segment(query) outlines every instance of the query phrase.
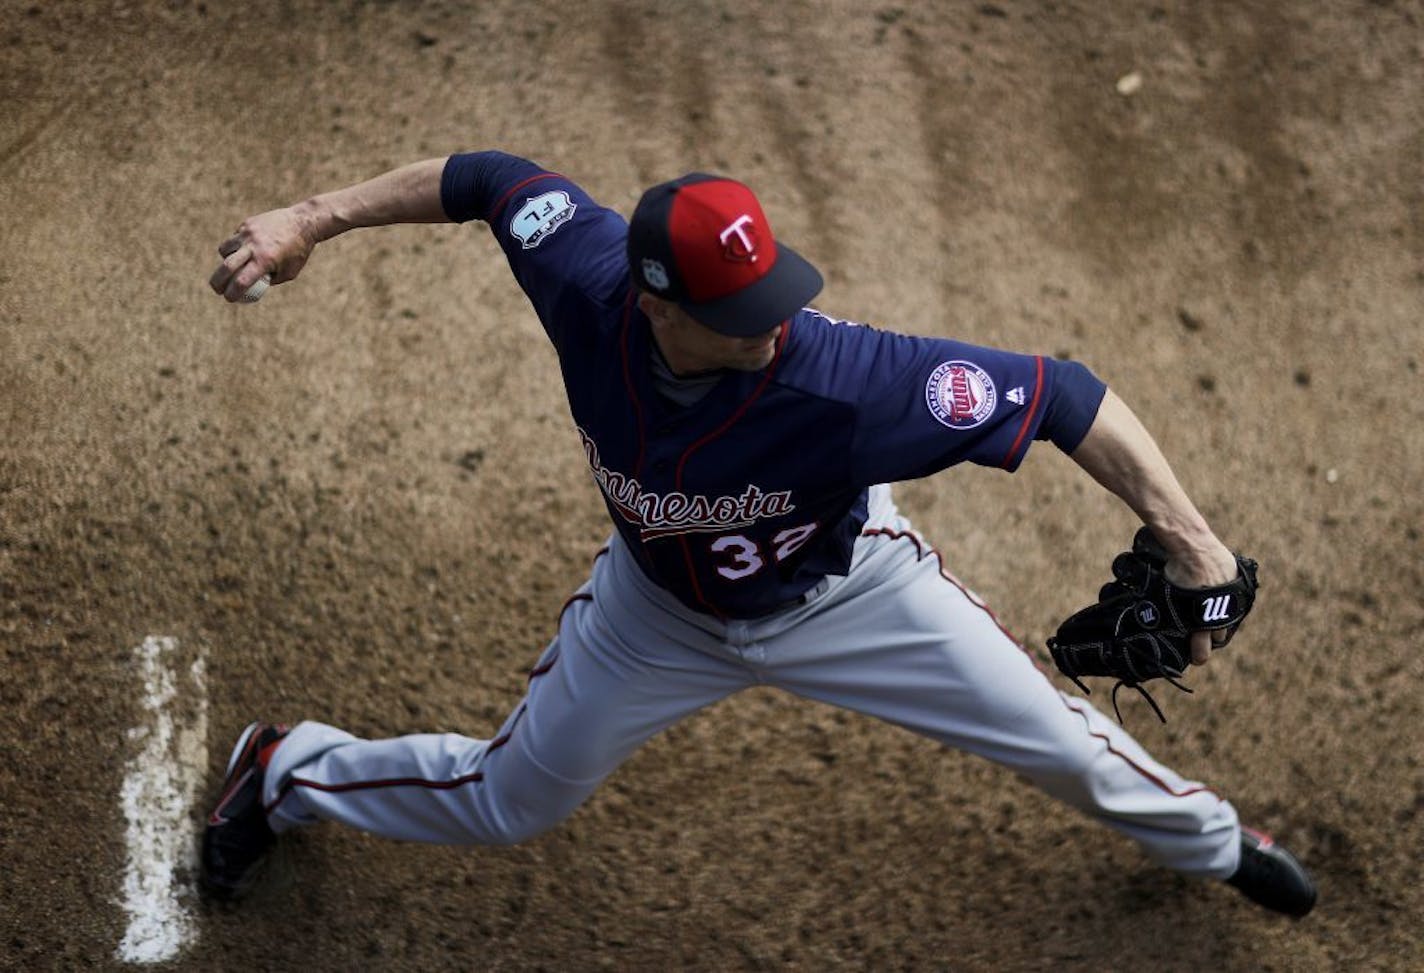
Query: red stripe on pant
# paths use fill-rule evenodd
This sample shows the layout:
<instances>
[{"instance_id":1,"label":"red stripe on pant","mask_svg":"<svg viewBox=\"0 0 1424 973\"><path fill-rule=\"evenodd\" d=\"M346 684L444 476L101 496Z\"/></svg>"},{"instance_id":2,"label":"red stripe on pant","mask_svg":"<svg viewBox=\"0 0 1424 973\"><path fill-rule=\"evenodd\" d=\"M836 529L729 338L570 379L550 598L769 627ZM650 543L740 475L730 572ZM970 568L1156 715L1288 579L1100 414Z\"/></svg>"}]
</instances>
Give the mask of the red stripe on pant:
<instances>
[{"instance_id":1,"label":"red stripe on pant","mask_svg":"<svg viewBox=\"0 0 1424 973\"><path fill-rule=\"evenodd\" d=\"M895 540L908 539L915 545L919 559L923 560L932 553L938 561L940 575L959 590L975 606L985 612L1005 636L1026 655L1046 681L1051 682L1047 672L1035 657L999 620L993 611L945 568L942 555L934 548L922 543L919 537L913 533L882 528L871 528L862 532L862 536L885 536ZM1093 731L1086 710L1073 704L1059 692L1058 697L1065 707L1083 719L1086 730L1090 736L1102 741L1108 752L1120 758L1140 775L1171 796L1182 798L1199 793L1209 793L1221 799L1220 794L1213 789L1202 785L1178 791L1112 745L1110 738L1103 734Z\"/></svg>"},{"instance_id":2,"label":"red stripe on pant","mask_svg":"<svg viewBox=\"0 0 1424 973\"><path fill-rule=\"evenodd\" d=\"M477 772L447 780L430 780L419 778L394 778L351 782L339 784L329 784L292 776L283 786L274 800L265 806L265 813L270 814L297 786L329 793L342 793L354 791L392 787L415 786L438 790L448 790L484 780L483 772ZM489 743L486 752L495 750L508 742L528 706L522 705L512 721L509 731ZM556 654L551 660L530 670L528 677L529 681L546 674L553 669L560 657ZM578 593L569 598L559 612L560 620L569 607L579 601L592 601L591 593Z\"/></svg>"}]
</instances>

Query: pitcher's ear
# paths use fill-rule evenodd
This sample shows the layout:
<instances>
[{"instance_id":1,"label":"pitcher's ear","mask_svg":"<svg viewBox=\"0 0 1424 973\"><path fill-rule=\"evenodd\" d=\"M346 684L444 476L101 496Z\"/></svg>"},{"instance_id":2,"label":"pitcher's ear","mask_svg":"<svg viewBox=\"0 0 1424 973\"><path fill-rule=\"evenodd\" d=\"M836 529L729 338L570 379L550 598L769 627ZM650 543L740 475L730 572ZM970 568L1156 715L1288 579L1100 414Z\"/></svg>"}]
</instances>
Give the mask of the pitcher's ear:
<instances>
[{"instance_id":1,"label":"pitcher's ear","mask_svg":"<svg viewBox=\"0 0 1424 973\"><path fill-rule=\"evenodd\" d=\"M638 306L643 313L652 320L660 322L666 318L668 310L673 304L646 291L641 291L637 299Z\"/></svg>"}]
</instances>

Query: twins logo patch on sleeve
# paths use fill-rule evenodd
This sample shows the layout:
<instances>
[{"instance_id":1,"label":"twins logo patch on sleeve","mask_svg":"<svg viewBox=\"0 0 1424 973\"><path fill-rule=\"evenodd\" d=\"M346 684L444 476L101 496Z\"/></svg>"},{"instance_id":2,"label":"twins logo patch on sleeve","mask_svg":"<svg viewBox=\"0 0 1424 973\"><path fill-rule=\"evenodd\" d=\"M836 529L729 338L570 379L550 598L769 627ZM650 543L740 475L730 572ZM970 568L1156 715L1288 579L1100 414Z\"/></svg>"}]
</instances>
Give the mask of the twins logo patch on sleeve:
<instances>
[{"instance_id":1,"label":"twins logo patch on sleeve","mask_svg":"<svg viewBox=\"0 0 1424 973\"><path fill-rule=\"evenodd\" d=\"M953 360L940 364L931 374L926 384L926 405L935 419L945 426L956 429L969 429L979 425L989 418L996 406L997 395L993 382L987 372L971 361Z\"/></svg>"},{"instance_id":2,"label":"twins logo patch on sleeve","mask_svg":"<svg viewBox=\"0 0 1424 973\"><path fill-rule=\"evenodd\" d=\"M572 218L577 208L566 191L554 190L529 199L517 210L510 223L510 232L520 239L523 249L531 249L538 246L544 239L551 235L562 225Z\"/></svg>"}]
</instances>

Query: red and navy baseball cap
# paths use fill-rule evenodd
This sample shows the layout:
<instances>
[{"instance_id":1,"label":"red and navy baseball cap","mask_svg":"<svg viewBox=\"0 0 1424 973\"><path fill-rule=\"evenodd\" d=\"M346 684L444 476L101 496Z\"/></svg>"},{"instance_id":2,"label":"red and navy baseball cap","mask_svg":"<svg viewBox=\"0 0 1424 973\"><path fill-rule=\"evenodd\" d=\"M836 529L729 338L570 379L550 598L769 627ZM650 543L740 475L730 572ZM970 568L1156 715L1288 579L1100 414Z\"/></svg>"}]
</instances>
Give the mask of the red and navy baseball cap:
<instances>
[{"instance_id":1,"label":"red and navy baseball cap","mask_svg":"<svg viewBox=\"0 0 1424 973\"><path fill-rule=\"evenodd\" d=\"M777 243L754 193L739 181L695 172L646 190L636 208L629 225L628 254L633 279L642 289L677 304L695 320L719 333L741 337L765 333L790 318L821 290L823 279L814 266L787 246Z\"/></svg>"}]
</instances>

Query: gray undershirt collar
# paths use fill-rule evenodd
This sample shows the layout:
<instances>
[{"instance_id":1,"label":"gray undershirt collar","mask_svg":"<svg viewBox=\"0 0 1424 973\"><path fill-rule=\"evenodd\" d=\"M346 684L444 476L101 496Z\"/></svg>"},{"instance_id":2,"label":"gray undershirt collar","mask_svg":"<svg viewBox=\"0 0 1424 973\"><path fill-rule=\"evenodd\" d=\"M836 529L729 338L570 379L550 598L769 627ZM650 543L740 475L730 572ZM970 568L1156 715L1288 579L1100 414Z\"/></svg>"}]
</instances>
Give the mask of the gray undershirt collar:
<instances>
[{"instance_id":1,"label":"gray undershirt collar","mask_svg":"<svg viewBox=\"0 0 1424 973\"><path fill-rule=\"evenodd\" d=\"M685 408L701 400L719 383L727 370L719 369L679 376L673 372L663 356L655 341L651 345L650 363L654 388L662 396L677 406Z\"/></svg>"}]
</instances>

